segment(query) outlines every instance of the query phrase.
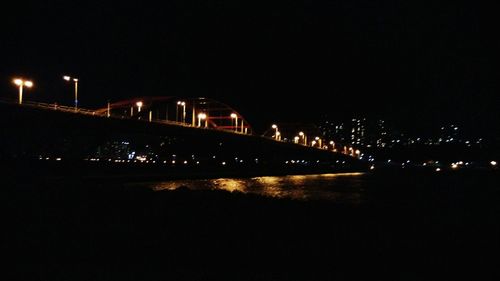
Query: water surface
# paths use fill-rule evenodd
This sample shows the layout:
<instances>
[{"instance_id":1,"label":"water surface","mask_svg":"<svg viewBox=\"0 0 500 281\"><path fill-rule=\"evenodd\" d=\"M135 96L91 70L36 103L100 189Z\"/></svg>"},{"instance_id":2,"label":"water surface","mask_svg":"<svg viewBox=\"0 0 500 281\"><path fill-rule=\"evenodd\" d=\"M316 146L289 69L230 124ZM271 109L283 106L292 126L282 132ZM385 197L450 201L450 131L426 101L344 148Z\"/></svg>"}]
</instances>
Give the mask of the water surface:
<instances>
[{"instance_id":1,"label":"water surface","mask_svg":"<svg viewBox=\"0 0 500 281\"><path fill-rule=\"evenodd\" d=\"M300 175L278 176L271 176L247 178L226 178L195 180L176 180L154 183L147 183L146 185L151 188L158 191L163 190L174 190L180 187L187 187L193 190L224 190L232 192L237 192L262 195L267 197L296 199L305 200L315 200L320 199L329 200L337 202L356 203L360 203L363 199L364 185L366 184L367 178L365 173L339 173L335 174Z\"/></svg>"}]
</instances>

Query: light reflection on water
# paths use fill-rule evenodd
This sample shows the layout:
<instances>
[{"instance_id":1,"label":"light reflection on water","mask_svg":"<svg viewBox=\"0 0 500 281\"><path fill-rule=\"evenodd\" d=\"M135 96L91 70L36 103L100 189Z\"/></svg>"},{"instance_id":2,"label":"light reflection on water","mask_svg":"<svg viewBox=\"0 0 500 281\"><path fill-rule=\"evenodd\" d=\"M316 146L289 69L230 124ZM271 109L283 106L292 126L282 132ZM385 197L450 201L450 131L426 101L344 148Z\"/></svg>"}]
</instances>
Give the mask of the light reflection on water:
<instances>
[{"instance_id":1,"label":"light reflection on water","mask_svg":"<svg viewBox=\"0 0 500 281\"><path fill-rule=\"evenodd\" d=\"M302 175L280 176L271 176L248 178L227 178L196 180L174 180L156 183L147 184L147 186L157 191L164 190L174 190L183 186L193 190L225 190L231 192L236 192L256 194L269 197L298 199L301 200L310 200L323 199L340 202L344 202L356 204L362 201L363 190L362 186L364 173L340 173L336 174Z\"/></svg>"}]
</instances>

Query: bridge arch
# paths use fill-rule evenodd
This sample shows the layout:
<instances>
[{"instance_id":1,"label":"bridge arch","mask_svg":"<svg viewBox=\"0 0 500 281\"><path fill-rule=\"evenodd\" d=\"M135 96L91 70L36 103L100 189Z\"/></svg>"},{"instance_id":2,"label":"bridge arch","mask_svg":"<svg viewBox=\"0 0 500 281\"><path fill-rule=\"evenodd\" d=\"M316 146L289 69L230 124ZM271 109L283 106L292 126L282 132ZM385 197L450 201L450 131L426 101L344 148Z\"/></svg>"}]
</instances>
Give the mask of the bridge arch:
<instances>
[{"instance_id":1,"label":"bridge arch","mask_svg":"<svg viewBox=\"0 0 500 281\"><path fill-rule=\"evenodd\" d=\"M161 96L159 97L140 97L109 103L108 107L97 109L95 113L103 115L109 114L109 116L136 119L150 119L179 125L230 131L245 134L252 134L253 130L250 124L240 113L230 106L222 102L213 99L201 97L191 98L183 98L175 96Z\"/></svg>"}]
</instances>

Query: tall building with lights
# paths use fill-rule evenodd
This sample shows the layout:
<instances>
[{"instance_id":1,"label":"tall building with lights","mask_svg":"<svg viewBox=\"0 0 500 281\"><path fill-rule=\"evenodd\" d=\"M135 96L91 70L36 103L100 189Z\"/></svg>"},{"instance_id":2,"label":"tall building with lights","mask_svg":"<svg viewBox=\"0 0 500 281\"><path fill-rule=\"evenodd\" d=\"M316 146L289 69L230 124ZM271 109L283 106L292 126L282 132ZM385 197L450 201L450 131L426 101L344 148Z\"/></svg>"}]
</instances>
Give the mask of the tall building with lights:
<instances>
[{"instance_id":1,"label":"tall building with lights","mask_svg":"<svg viewBox=\"0 0 500 281\"><path fill-rule=\"evenodd\" d=\"M350 136L350 141L351 145L364 146L366 142L366 118L362 118L358 119L354 117L351 121Z\"/></svg>"}]
</instances>

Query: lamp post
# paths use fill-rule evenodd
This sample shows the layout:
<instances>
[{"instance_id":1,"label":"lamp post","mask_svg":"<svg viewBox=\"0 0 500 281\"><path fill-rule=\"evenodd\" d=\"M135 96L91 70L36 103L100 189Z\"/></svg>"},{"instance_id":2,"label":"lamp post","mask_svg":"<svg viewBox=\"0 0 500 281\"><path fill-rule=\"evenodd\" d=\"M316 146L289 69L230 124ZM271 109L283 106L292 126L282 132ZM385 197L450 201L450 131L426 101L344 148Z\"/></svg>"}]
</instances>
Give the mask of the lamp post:
<instances>
[{"instance_id":1,"label":"lamp post","mask_svg":"<svg viewBox=\"0 0 500 281\"><path fill-rule=\"evenodd\" d=\"M357 158L360 158L360 152L361 154L360 150L356 149L358 150L355 150L355 154Z\"/></svg>"},{"instance_id":2,"label":"lamp post","mask_svg":"<svg viewBox=\"0 0 500 281\"><path fill-rule=\"evenodd\" d=\"M318 144L319 148L322 148L322 139L318 137L315 137L315 139Z\"/></svg>"},{"instance_id":3,"label":"lamp post","mask_svg":"<svg viewBox=\"0 0 500 281\"><path fill-rule=\"evenodd\" d=\"M177 106L181 106L183 107L182 116L182 123L185 123L186 111L186 103L183 101L178 101L177 104ZM178 114L178 109L176 114L177 116ZM176 117L177 119L178 121L178 117Z\"/></svg>"},{"instance_id":4,"label":"lamp post","mask_svg":"<svg viewBox=\"0 0 500 281\"><path fill-rule=\"evenodd\" d=\"M19 87L19 104L22 104L23 91L23 87L25 86L29 88L31 88L33 85L32 81L26 81L22 79L17 78L13 80L13 83Z\"/></svg>"},{"instance_id":5,"label":"lamp post","mask_svg":"<svg viewBox=\"0 0 500 281\"><path fill-rule=\"evenodd\" d=\"M143 105L143 102L142 101L138 101L137 103L136 101L136 105L138 108L138 112L141 112L141 109Z\"/></svg>"},{"instance_id":6,"label":"lamp post","mask_svg":"<svg viewBox=\"0 0 500 281\"><path fill-rule=\"evenodd\" d=\"M278 135L279 131L278 130L278 126L276 124L272 124L271 128L272 127L275 131L275 133L274 137L275 135L275 140L278 140Z\"/></svg>"},{"instance_id":7,"label":"lamp post","mask_svg":"<svg viewBox=\"0 0 500 281\"><path fill-rule=\"evenodd\" d=\"M207 120L207 115L204 113L199 113L198 116L198 127L201 127L201 121L204 120L205 120L205 127L207 127L207 123L206 118Z\"/></svg>"},{"instance_id":8,"label":"lamp post","mask_svg":"<svg viewBox=\"0 0 500 281\"><path fill-rule=\"evenodd\" d=\"M303 138L304 142L302 143L307 146L307 136L303 133L305 132L300 131L302 132L299 132L299 136Z\"/></svg>"},{"instance_id":9,"label":"lamp post","mask_svg":"<svg viewBox=\"0 0 500 281\"><path fill-rule=\"evenodd\" d=\"M78 107L78 83L79 79L77 78L72 77L68 76L63 76L63 79L67 81L73 81L75 86L74 91L74 97L75 111L77 111Z\"/></svg>"},{"instance_id":10,"label":"lamp post","mask_svg":"<svg viewBox=\"0 0 500 281\"><path fill-rule=\"evenodd\" d=\"M230 117L235 120L234 131L237 132L238 132L238 118L237 114L233 113L231 113Z\"/></svg>"},{"instance_id":11,"label":"lamp post","mask_svg":"<svg viewBox=\"0 0 500 281\"><path fill-rule=\"evenodd\" d=\"M300 138L298 137L300 136L295 136L294 139L294 143L297 144L298 144Z\"/></svg>"},{"instance_id":12,"label":"lamp post","mask_svg":"<svg viewBox=\"0 0 500 281\"><path fill-rule=\"evenodd\" d=\"M191 119L192 117L191 123L192 127L195 127L196 121L196 114L195 116L196 108L196 100L193 100L192 103L192 115Z\"/></svg>"}]
</instances>

